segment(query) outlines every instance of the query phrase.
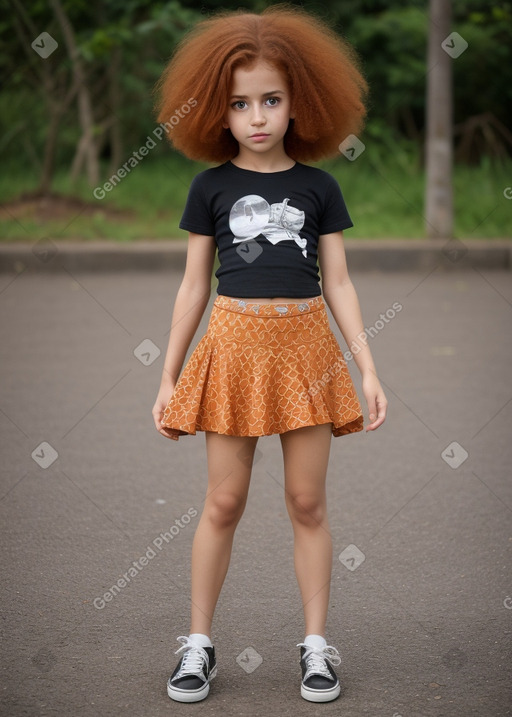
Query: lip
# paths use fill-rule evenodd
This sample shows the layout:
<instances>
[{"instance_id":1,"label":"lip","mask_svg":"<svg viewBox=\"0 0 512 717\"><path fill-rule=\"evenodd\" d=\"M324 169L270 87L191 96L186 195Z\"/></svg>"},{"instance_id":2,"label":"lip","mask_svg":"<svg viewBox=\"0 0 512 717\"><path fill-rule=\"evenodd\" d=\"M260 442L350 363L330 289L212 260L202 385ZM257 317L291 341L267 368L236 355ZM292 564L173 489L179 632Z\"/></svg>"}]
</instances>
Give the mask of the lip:
<instances>
[{"instance_id":1,"label":"lip","mask_svg":"<svg viewBox=\"0 0 512 717\"><path fill-rule=\"evenodd\" d=\"M269 134L263 133L257 133L255 134L250 136L251 139L262 139L269 136Z\"/></svg>"}]
</instances>

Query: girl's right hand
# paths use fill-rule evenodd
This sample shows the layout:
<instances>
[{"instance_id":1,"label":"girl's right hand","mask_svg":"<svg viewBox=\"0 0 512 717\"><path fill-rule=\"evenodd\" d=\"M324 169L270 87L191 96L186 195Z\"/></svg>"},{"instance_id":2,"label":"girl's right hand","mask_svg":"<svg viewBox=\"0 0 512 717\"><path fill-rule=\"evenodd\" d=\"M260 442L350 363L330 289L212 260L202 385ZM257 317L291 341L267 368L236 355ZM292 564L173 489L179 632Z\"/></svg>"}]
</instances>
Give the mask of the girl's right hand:
<instances>
[{"instance_id":1,"label":"girl's right hand","mask_svg":"<svg viewBox=\"0 0 512 717\"><path fill-rule=\"evenodd\" d=\"M158 395L152 410L152 414L157 431L166 437L170 438L168 429L161 425L161 423L165 409L174 392L175 384L171 383L163 383L160 388Z\"/></svg>"}]
</instances>

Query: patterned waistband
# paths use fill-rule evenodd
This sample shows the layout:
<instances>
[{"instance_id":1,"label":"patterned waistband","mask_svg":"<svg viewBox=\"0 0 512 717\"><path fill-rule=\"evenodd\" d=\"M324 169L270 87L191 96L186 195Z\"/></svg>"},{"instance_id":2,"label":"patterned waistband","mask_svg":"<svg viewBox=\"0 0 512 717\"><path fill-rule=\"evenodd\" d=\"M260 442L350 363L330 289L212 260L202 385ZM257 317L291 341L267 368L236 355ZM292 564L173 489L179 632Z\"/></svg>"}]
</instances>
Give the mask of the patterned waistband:
<instances>
[{"instance_id":1,"label":"patterned waistband","mask_svg":"<svg viewBox=\"0 0 512 717\"><path fill-rule=\"evenodd\" d=\"M274 317L285 316L294 316L325 309L325 302L321 295L312 297L301 303L292 302L284 303L259 303L255 302L250 299L237 299L218 294L214 302L215 307L229 311L256 316L270 316Z\"/></svg>"}]
</instances>

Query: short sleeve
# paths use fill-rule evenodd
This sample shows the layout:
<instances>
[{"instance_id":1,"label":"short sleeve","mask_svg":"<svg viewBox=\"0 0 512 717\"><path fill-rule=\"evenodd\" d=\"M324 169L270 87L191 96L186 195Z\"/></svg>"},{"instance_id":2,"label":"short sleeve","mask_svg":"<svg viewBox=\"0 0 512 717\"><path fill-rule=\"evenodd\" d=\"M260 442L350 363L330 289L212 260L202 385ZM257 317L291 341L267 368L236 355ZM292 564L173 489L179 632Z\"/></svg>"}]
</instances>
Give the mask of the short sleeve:
<instances>
[{"instance_id":1,"label":"short sleeve","mask_svg":"<svg viewBox=\"0 0 512 717\"><path fill-rule=\"evenodd\" d=\"M184 211L179 226L183 230L208 236L215 236L215 231L214 223L212 219L209 204L206 199L203 184L203 178L201 173L194 177L191 183Z\"/></svg>"},{"instance_id":2,"label":"short sleeve","mask_svg":"<svg viewBox=\"0 0 512 717\"><path fill-rule=\"evenodd\" d=\"M329 174L325 172L326 180L326 185L324 211L319 223L319 235L337 232L354 226L348 211L340 188L337 181Z\"/></svg>"}]
</instances>

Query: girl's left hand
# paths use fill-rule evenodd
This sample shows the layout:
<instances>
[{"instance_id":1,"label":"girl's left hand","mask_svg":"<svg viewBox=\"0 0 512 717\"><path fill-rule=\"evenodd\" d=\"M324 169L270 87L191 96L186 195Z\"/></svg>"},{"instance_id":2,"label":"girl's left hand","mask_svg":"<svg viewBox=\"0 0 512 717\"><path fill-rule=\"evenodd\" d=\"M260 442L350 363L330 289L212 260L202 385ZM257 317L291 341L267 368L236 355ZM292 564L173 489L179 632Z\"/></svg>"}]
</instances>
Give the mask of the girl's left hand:
<instances>
[{"instance_id":1,"label":"girl's left hand","mask_svg":"<svg viewBox=\"0 0 512 717\"><path fill-rule=\"evenodd\" d=\"M388 403L379 381L375 373L369 372L363 377L362 386L367 403L369 412L369 416L371 423L366 426L366 432L374 430L380 426L384 421L386 417Z\"/></svg>"}]
</instances>

